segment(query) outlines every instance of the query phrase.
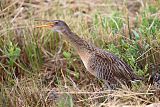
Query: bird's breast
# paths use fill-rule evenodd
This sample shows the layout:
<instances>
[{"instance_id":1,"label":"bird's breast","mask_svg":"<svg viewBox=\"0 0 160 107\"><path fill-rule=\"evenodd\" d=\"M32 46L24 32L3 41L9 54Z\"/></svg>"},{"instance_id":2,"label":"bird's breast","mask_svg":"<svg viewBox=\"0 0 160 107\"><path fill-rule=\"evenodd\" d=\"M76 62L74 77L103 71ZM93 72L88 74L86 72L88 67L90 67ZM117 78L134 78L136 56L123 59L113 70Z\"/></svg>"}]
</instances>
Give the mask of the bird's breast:
<instances>
[{"instance_id":1,"label":"bird's breast","mask_svg":"<svg viewBox=\"0 0 160 107\"><path fill-rule=\"evenodd\" d=\"M88 52L82 51L78 51L78 53L84 65L88 72L89 71L92 75L96 76L96 72L90 67L90 62L89 62L92 56L92 54Z\"/></svg>"},{"instance_id":2,"label":"bird's breast","mask_svg":"<svg viewBox=\"0 0 160 107\"><path fill-rule=\"evenodd\" d=\"M89 70L88 65L89 58L92 56L87 52L80 50L78 50L78 53L86 69Z\"/></svg>"}]
</instances>

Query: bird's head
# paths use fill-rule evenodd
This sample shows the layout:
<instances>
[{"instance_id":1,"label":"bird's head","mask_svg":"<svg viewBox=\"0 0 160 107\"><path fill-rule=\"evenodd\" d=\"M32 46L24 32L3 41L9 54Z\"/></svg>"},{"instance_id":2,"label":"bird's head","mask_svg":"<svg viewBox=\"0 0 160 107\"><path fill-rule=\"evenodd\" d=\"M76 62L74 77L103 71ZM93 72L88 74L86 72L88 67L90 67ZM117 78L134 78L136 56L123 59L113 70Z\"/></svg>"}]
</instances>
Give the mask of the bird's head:
<instances>
[{"instance_id":1,"label":"bird's head","mask_svg":"<svg viewBox=\"0 0 160 107\"><path fill-rule=\"evenodd\" d=\"M46 24L38 26L35 27L38 28L43 28L44 27L52 29L52 30L60 33L64 33L66 31L70 31L69 27L68 26L64 21L60 20L37 20L40 21L46 22Z\"/></svg>"}]
</instances>

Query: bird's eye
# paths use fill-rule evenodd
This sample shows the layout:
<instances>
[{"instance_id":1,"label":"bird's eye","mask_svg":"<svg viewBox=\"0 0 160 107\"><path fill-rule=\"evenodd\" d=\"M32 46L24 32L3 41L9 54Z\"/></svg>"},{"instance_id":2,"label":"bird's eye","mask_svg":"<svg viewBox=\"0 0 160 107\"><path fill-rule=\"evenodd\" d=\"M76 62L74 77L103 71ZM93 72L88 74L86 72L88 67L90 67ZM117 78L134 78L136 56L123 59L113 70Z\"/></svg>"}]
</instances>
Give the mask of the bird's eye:
<instances>
[{"instance_id":1,"label":"bird's eye","mask_svg":"<svg viewBox=\"0 0 160 107\"><path fill-rule=\"evenodd\" d=\"M56 25L59 23L57 22L53 23Z\"/></svg>"}]
</instances>

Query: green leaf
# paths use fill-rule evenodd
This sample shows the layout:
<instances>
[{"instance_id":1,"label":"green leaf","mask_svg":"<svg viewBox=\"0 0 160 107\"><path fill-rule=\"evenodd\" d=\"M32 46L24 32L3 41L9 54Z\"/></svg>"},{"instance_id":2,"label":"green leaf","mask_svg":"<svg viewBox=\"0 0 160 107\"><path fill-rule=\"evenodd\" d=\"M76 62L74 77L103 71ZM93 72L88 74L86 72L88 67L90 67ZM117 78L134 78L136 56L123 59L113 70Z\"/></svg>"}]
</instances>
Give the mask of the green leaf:
<instances>
[{"instance_id":1,"label":"green leaf","mask_svg":"<svg viewBox=\"0 0 160 107\"><path fill-rule=\"evenodd\" d=\"M108 18L104 17L102 19L102 26L105 30L107 27L107 19Z\"/></svg>"},{"instance_id":2,"label":"green leaf","mask_svg":"<svg viewBox=\"0 0 160 107\"><path fill-rule=\"evenodd\" d=\"M69 52L64 51L63 54L64 57L69 59L70 57L71 59L71 53Z\"/></svg>"},{"instance_id":3,"label":"green leaf","mask_svg":"<svg viewBox=\"0 0 160 107\"><path fill-rule=\"evenodd\" d=\"M135 39L138 40L140 39L140 37L138 33L134 30L132 30L134 35L135 35Z\"/></svg>"},{"instance_id":4,"label":"green leaf","mask_svg":"<svg viewBox=\"0 0 160 107\"><path fill-rule=\"evenodd\" d=\"M13 65L15 61L20 55L21 50L19 47L18 48L16 44L15 46L12 42L9 42L9 46L6 48L5 53L9 59L8 63L9 63L10 66L14 66Z\"/></svg>"}]
</instances>

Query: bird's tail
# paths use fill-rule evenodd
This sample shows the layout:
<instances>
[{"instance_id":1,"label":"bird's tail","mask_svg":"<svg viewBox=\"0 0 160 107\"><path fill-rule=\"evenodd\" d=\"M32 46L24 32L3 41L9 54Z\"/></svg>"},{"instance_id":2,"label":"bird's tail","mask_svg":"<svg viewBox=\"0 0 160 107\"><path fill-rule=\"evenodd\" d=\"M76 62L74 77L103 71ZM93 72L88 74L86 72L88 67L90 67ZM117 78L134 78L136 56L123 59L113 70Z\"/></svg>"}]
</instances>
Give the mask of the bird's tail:
<instances>
[{"instance_id":1,"label":"bird's tail","mask_svg":"<svg viewBox=\"0 0 160 107\"><path fill-rule=\"evenodd\" d=\"M146 78L142 77L136 75L131 81L131 83L137 83L144 82L146 80L144 79Z\"/></svg>"}]
</instances>

